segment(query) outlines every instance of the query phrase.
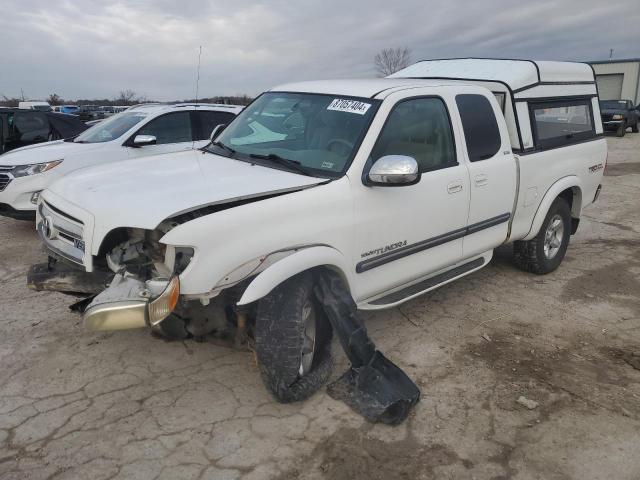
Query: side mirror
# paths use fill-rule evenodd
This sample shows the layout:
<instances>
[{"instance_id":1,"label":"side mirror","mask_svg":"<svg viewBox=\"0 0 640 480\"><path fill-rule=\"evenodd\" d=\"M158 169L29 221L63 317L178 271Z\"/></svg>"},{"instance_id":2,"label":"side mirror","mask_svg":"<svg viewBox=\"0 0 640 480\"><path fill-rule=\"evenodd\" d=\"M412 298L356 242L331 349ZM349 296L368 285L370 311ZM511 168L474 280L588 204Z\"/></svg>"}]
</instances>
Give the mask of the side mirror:
<instances>
[{"instance_id":1,"label":"side mirror","mask_svg":"<svg viewBox=\"0 0 640 480\"><path fill-rule=\"evenodd\" d=\"M225 129L227 125L225 124L220 124L215 127L214 128L210 136L210 140L213 142L217 136L219 134Z\"/></svg>"},{"instance_id":2,"label":"side mirror","mask_svg":"<svg viewBox=\"0 0 640 480\"><path fill-rule=\"evenodd\" d=\"M399 186L412 185L418 183L420 179L420 174L417 161L413 157L401 155L387 155L380 158L374 163L366 176L366 184L380 186Z\"/></svg>"},{"instance_id":3,"label":"side mirror","mask_svg":"<svg viewBox=\"0 0 640 480\"><path fill-rule=\"evenodd\" d=\"M157 141L156 137L152 135L136 135L136 136L133 141L133 146L136 147L141 147L151 145L155 145Z\"/></svg>"}]
</instances>

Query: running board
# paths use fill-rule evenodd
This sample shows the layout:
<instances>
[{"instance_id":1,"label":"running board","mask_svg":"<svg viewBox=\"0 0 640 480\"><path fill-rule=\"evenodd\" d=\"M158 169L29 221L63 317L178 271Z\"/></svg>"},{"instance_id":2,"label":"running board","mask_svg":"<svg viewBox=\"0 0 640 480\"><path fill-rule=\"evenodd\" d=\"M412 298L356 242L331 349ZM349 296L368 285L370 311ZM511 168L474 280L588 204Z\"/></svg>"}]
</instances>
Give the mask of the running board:
<instances>
[{"instance_id":1,"label":"running board","mask_svg":"<svg viewBox=\"0 0 640 480\"><path fill-rule=\"evenodd\" d=\"M422 281L391 293L368 303L371 305L381 306L382 305L394 304L443 283L483 266L486 261L481 257L466 263L447 271L433 277L428 278Z\"/></svg>"}]
</instances>

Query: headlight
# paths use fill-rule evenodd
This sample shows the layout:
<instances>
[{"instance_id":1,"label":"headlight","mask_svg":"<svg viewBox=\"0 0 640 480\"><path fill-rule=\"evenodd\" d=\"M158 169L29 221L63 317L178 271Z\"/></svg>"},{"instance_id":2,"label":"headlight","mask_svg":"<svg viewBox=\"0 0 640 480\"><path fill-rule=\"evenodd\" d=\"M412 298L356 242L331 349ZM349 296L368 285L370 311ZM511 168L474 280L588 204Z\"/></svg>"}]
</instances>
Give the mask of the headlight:
<instances>
[{"instance_id":1,"label":"headlight","mask_svg":"<svg viewBox=\"0 0 640 480\"><path fill-rule=\"evenodd\" d=\"M61 164L63 160L62 159L54 161L36 164L27 165L23 165L15 167L12 172L14 177L21 177L28 176L36 174L43 173L52 169Z\"/></svg>"},{"instance_id":2,"label":"headlight","mask_svg":"<svg viewBox=\"0 0 640 480\"><path fill-rule=\"evenodd\" d=\"M623 118L623 116L619 114L614 114L616 115L613 115L612 119L615 120L622 120Z\"/></svg>"}]
</instances>

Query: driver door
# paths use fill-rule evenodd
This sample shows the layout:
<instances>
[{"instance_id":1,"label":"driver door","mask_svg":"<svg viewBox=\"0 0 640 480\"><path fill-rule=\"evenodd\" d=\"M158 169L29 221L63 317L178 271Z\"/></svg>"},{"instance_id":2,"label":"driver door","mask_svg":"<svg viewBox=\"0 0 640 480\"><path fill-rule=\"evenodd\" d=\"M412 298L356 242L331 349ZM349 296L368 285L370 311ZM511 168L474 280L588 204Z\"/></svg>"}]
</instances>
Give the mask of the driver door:
<instances>
[{"instance_id":1,"label":"driver door","mask_svg":"<svg viewBox=\"0 0 640 480\"><path fill-rule=\"evenodd\" d=\"M356 230L356 248L355 269L359 277L354 297L358 302L375 297L456 263L462 258L463 250L462 238L467 225L470 195L468 170L460 149L455 147L461 140L453 129L449 111L455 112L455 108L448 107L444 98L434 96L400 98L391 109L384 126L371 152L368 165L386 155L403 155L412 157L417 161L421 175L420 181L414 185L392 186L364 186L361 181L354 182Z\"/></svg>"}]
</instances>

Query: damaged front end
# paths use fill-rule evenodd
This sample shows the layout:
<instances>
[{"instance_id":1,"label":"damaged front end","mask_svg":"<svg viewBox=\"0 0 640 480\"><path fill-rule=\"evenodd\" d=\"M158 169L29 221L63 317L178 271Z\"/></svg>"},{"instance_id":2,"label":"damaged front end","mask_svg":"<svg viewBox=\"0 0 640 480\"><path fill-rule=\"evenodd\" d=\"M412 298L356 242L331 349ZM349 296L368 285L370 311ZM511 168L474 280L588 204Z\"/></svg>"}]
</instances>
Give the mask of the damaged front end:
<instances>
[{"instance_id":1,"label":"damaged front end","mask_svg":"<svg viewBox=\"0 0 640 480\"><path fill-rule=\"evenodd\" d=\"M105 240L98 256L94 258L93 271L87 272L77 265L51 252L48 263L33 265L27 275L27 285L34 290L51 290L86 297L76 304L83 313L84 324L90 330L118 330L145 327L158 327L178 306L180 295L179 275L188 265L194 253L192 248L167 246L159 242L161 237L178 224L171 222L164 222L154 230L123 228L112 232Z\"/></svg>"},{"instance_id":2,"label":"damaged front end","mask_svg":"<svg viewBox=\"0 0 640 480\"><path fill-rule=\"evenodd\" d=\"M127 272L116 274L108 288L96 296L86 308L83 315L85 326L91 330L117 330L146 327L156 327L172 313L177 306L180 292L180 285L178 277L174 276L169 279L157 278L143 281Z\"/></svg>"}]
</instances>

